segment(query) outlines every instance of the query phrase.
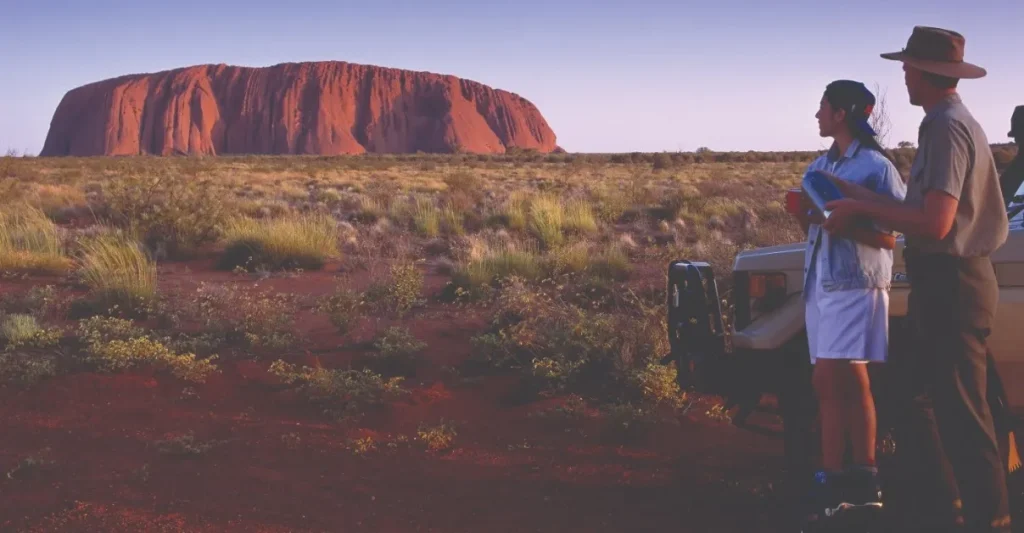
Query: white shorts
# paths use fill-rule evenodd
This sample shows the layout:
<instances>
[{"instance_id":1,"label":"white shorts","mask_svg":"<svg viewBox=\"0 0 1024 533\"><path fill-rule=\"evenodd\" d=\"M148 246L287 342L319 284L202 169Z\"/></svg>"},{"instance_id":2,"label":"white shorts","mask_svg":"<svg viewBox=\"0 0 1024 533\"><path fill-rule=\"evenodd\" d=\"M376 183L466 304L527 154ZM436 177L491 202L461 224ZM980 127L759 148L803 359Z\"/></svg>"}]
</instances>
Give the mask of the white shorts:
<instances>
[{"instance_id":1,"label":"white shorts","mask_svg":"<svg viewBox=\"0 0 1024 533\"><path fill-rule=\"evenodd\" d=\"M805 297L805 317L811 361L813 365L816 359L841 359L859 363L883 362L887 359L889 319L888 315L889 295L885 289L865 289L824 291L817 287L816 279L811 279ZM811 268L810 276L817 269Z\"/></svg>"}]
</instances>

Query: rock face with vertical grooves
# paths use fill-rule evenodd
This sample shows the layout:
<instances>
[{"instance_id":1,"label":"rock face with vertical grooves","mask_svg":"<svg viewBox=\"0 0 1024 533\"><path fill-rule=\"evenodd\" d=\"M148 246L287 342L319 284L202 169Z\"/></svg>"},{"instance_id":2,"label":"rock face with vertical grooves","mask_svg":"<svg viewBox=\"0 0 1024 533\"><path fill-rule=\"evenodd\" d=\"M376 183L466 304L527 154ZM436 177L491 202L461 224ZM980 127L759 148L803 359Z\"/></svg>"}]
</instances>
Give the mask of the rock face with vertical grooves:
<instances>
[{"instance_id":1,"label":"rock face with vertical grooves","mask_svg":"<svg viewBox=\"0 0 1024 533\"><path fill-rule=\"evenodd\" d=\"M130 75L89 84L68 91L56 109L40 156L150 155L305 154L331 155L369 153L449 153L453 152L502 153L512 147L548 152L557 150L555 135L535 105L516 94L453 76L340 62L305 62L256 68L221 65L203 65L149 74Z\"/></svg>"}]
</instances>

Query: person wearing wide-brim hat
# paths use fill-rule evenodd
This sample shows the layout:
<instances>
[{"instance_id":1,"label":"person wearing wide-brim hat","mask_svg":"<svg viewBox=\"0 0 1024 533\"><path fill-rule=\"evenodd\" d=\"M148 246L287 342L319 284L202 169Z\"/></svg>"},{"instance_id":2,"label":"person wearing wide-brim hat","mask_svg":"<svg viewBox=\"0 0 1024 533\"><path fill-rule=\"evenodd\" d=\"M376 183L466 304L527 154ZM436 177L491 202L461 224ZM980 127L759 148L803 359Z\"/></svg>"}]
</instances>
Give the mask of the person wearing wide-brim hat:
<instances>
[{"instance_id":1,"label":"person wearing wide-brim hat","mask_svg":"<svg viewBox=\"0 0 1024 533\"><path fill-rule=\"evenodd\" d=\"M1009 137L1014 139L1019 145L1023 139L1024 141L1024 105L1020 105L1015 107L1014 111L1011 117L1011 128L1007 135Z\"/></svg>"},{"instance_id":2,"label":"person wearing wide-brim hat","mask_svg":"<svg viewBox=\"0 0 1024 533\"><path fill-rule=\"evenodd\" d=\"M1007 136L1013 138L1018 146L1018 152L1014 159L1000 177L1001 190L1008 208L1024 181L1024 105L1016 107L1011 117L1011 128Z\"/></svg>"},{"instance_id":3,"label":"person wearing wide-brim hat","mask_svg":"<svg viewBox=\"0 0 1024 533\"><path fill-rule=\"evenodd\" d=\"M914 454L933 462L929 471L943 478L934 480L948 491L949 504L928 510L935 516L946 516L948 525L961 518L968 531L1011 531L1006 475L986 394L990 360L986 343L996 310L998 286L990 256L1008 237L1008 222L994 159L986 134L964 104L956 89L960 80L984 78L986 69L965 61L965 36L951 30L916 26L903 51L880 54L883 58L902 62L910 102L926 111L919 129L919 147L910 172L906 197L900 203L836 180L846 197L825 207L833 209L825 231L840 231L862 216L905 235L904 254L910 286L907 320L912 348L905 354L892 353L890 368L899 379L888 389L913 400L913 419L922 424L931 439L915 447ZM933 403L933 410L922 407Z\"/></svg>"}]
</instances>

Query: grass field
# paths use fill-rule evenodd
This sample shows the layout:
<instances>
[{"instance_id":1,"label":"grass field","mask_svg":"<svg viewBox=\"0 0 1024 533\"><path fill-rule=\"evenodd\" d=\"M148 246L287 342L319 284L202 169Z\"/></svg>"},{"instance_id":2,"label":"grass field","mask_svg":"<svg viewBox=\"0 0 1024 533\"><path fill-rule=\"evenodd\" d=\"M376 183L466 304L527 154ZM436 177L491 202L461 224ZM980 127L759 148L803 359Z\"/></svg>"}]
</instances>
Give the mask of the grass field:
<instances>
[{"instance_id":1,"label":"grass field","mask_svg":"<svg viewBox=\"0 0 1024 533\"><path fill-rule=\"evenodd\" d=\"M9 488L0 512L3 528L83 528L295 531L345 529L349 531L594 531L661 530L686 522L697 531L759 531L780 512L773 487L781 476L778 437L747 434L730 425L719 401L678 390L674 369L656 363L669 349L664 325L665 267L671 258L701 258L712 262L726 291L732 259L742 249L798 241L804 236L783 209L784 190L796 186L812 154L519 154L500 156L231 157L213 158L0 158L0 406L7 443L0 456ZM998 149L1003 165L1013 153Z\"/></svg>"}]
</instances>

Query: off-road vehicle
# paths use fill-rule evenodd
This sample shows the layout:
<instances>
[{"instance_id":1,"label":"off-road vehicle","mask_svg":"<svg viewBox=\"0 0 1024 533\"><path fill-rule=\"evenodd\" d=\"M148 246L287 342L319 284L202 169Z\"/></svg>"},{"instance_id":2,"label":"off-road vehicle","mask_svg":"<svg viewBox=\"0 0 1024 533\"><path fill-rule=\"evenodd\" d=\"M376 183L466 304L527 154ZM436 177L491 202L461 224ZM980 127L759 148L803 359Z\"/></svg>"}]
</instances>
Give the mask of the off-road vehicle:
<instances>
[{"instance_id":1,"label":"off-road vehicle","mask_svg":"<svg viewBox=\"0 0 1024 533\"><path fill-rule=\"evenodd\" d=\"M731 278L720 286L711 267L697 258L674 260L668 266L667 318L671 350L664 361L677 363L682 386L723 396L731 407L739 406L735 422L744 426L747 414L758 409L762 398L775 398L782 421L786 468L792 496L799 498L810 479L817 451L816 416L802 295L805 241L739 252L735 258ZM1024 252L1024 186L1007 205L1011 229L1006 243L992 255L1000 287L998 311L988 344L995 369L990 374L989 394L1007 469L1016 526L1024 525L1024 516L1017 511L1022 508L1020 460L1016 452L1024 441ZM900 381L887 380L885 364L871 371L878 417L880 470L887 485L896 486L895 480L921 476L911 465L918 451L913 434L900 424ZM903 257L903 237L897 238L890 298L890 359L907 349L904 329L909 289ZM903 502L926 499L927 489L903 482L899 489L887 490L887 514ZM916 508L923 513L934 512L930 503ZM727 304L732 306L731 314L722 314Z\"/></svg>"}]
</instances>

